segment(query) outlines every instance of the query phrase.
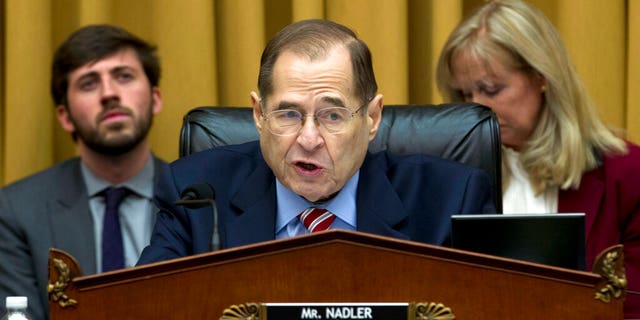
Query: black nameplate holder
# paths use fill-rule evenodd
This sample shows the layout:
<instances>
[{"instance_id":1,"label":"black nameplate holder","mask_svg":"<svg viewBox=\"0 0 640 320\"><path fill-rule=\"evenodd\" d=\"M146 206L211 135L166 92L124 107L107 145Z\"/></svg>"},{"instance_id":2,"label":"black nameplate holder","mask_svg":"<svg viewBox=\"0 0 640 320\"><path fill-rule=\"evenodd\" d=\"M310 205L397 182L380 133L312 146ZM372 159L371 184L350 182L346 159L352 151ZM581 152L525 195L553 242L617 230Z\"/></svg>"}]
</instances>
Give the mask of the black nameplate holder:
<instances>
[{"instance_id":1,"label":"black nameplate holder","mask_svg":"<svg viewBox=\"0 0 640 320\"><path fill-rule=\"evenodd\" d=\"M455 319L452 310L440 303L429 302L399 303L359 303L249 303L234 305L224 310L221 320L346 320L410 320L427 319L448 320Z\"/></svg>"}]
</instances>

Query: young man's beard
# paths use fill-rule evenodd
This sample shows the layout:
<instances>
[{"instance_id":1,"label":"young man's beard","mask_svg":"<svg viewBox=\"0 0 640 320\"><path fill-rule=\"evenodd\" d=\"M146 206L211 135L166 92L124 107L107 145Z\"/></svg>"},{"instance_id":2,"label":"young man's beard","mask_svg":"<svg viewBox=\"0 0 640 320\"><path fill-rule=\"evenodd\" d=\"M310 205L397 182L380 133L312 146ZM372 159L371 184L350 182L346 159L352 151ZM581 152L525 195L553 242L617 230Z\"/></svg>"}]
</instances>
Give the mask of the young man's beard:
<instances>
[{"instance_id":1,"label":"young man's beard","mask_svg":"<svg viewBox=\"0 0 640 320\"><path fill-rule=\"evenodd\" d=\"M152 125L152 106L149 105L148 112L134 122L133 134L129 136L123 136L107 140L104 135L99 132L97 128L86 128L82 126L70 115L70 118L76 129L76 138L82 140L87 147L97 153L106 155L115 156L125 154L133 149L145 139ZM115 124L108 130L117 131L121 125Z\"/></svg>"}]
</instances>

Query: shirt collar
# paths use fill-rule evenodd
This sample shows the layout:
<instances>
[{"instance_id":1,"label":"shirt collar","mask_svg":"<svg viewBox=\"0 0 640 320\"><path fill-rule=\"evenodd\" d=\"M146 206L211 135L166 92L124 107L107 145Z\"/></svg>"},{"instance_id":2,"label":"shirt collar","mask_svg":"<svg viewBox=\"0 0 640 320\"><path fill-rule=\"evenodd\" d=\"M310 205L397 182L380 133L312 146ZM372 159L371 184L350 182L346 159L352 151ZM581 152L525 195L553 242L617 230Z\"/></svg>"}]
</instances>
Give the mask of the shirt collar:
<instances>
[{"instance_id":1,"label":"shirt collar","mask_svg":"<svg viewBox=\"0 0 640 320\"><path fill-rule=\"evenodd\" d=\"M359 177L359 171L357 171L352 178L349 179L345 185L334 198L322 204L315 204L294 193L294 192L282 185L280 181L276 178L277 205L276 234L289 223L296 218L299 213L310 207L325 208L342 220L355 228L356 226L356 194Z\"/></svg>"},{"instance_id":2,"label":"shirt collar","mask_svg":"<svg viewBox=\"0 0 640 320\"><path fill-rule=\"evenodd\" d=\"M124 186L140 196L146 198L151 199L153 196L154 159L152 155L147 161L141 171L130 179L116 186ZM113 185L107 181L97 176L81 161L81 170L84 181L86 185L89 196L93 197L97 195L105 189Z\"/></svg>"}]
</instances>

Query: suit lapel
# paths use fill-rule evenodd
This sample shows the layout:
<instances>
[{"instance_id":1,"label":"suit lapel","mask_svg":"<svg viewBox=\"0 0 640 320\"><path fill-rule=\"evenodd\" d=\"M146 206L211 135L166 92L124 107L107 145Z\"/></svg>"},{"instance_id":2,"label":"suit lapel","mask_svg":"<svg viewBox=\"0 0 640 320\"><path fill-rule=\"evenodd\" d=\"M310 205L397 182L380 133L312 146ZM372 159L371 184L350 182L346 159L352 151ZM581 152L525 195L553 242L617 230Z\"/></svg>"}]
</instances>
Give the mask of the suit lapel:
<instances>
[{"instance_id":1,"label":"suit lapel","mask_svg":"<svg viewBox=\"0 0 640 320\"><path fill-rule=\"evenodd\" d=\"M232 195L231 206L237 209L237 213L233 213L224 219L228 219L224 225L223 237L226 242L225 247L232 247L265 241L271 240L275 239L276 203L275 177L265 164L260 164L248 179L242 184L237 194Z\"/></svg>"},{"instance_id":2,"label":"suit lapel","mask_svg":"<svg viewBox=\"0 0 640 320\"><path fill-rule=\"evenodd\" d=\"M581 180L579 189L561 190L559 193L558 211L566 213L577 212L581 212L585 213L585 235L588 240L593 225L603 200L605 188L604 183L604 173L602 168L598 168L585 174Z\"/></svg>"},{"instance_id":3,"label":"suit lapel","mask_svg":"<svg viewBox=\"0 0 640 320\"><path fill-rule=\"evenodd\" d=\"M368 155L363 164L360 170L360 176L356 201L357 205L357 230L359 231L403 239L409 239L409 235L394 228L409 217L405 209L397 194L384 173L387 170L379 170L387 167L384 159L378 156L376 157Z\"/></svg>"},{"instance_id":4,"label":"suit lapel","mask_svg":"<svg viewBox=\"0 0 640 320\"><path fill-rule=\"evenodd\" d=\"M231 201L232 206L238 208L238 213L226 218L223 237L226 241L226 247L231 247L275 239L276 203L275 177L265 164L261 164L245 182ZM407 219L408 215L395 191L384 174L384 170L380 170L379 166L385 166L384 160L367 156L361 169L356 202L357 206L357 230L380 235L403 239L409 239L409 235L393 228Z\"/></svg>"},{"instance_id":5,"label":"suit lapel","mask_svg":"<svg viewBox=\"0 0 640 320\"><path fill-rule=\"evenodd\" d=\"M96 272L95 242L93 228L93 223L88 204L88 197L85 184L81 174L79 158L68 166L63 167L58 176L59 181L66 181L67 185L63 188L57 188L53 190L53 197L49 205L48 212L53 238L53 246L61 249L73 255L76 259L85 274L92 274Z\"/></svg>"},{"instance_id":6,"label":"suit lapel","mask_svg":"<svg viewBox=\"0 0 640 320\"><path fill-rule=\"evenodd\" d=\"M158 158L154 155L152 153L152 155L154 162L154 173L153 182L154 188L158 183L159 178L164 170L168 170L169 168L169 164L164 161ZM155 190L154 189L154 194L155 194Z\"/></svg>"}]
</instances>

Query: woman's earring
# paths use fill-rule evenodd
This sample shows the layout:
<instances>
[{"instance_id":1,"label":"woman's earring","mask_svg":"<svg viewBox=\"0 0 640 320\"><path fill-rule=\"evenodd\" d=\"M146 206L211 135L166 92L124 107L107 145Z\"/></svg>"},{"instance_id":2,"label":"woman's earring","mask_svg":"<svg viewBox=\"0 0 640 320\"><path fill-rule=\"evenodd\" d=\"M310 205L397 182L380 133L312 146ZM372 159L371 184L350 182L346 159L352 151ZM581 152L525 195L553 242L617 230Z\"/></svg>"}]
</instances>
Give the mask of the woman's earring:
<instances>
[{"instance_id":1,"label":"woman's earring","mask_svg":"<svg viewBox=\"0 0 640 320\"><path fill-rule=\"evenodd\" d=\"M542 85L541 88L541 92L544 92L542 93L546 92L546 85Z\"/></svg>"}]
</instances>

